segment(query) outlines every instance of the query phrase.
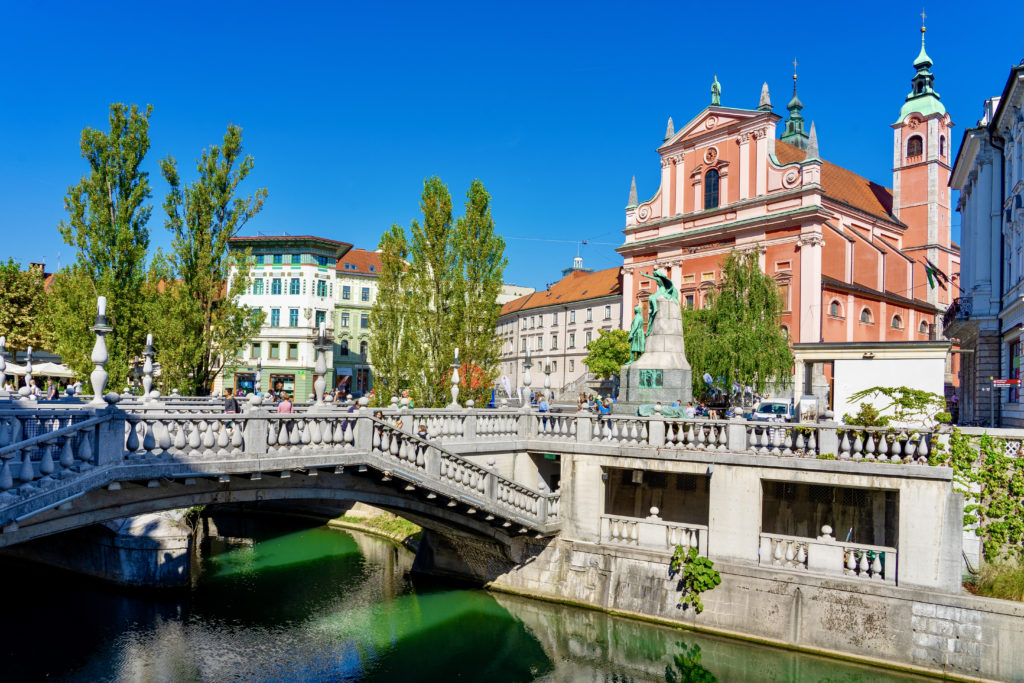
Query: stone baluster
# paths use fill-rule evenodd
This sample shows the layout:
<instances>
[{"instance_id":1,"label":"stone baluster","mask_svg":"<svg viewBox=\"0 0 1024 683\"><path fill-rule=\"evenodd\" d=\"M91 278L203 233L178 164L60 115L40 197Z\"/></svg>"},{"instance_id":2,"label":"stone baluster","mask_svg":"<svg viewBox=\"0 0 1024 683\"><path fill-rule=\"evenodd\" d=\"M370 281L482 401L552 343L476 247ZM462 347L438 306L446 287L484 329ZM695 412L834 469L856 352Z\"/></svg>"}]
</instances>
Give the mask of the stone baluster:
<instances>
[{"instance_id":1,"label":"stone baluster","mask_svg":"<svg viewBox=\"0 0 1024 683\"><path fill-rule=\"evenodd\" d=\"M153 334L147 334L145 348L143 354L144 358L142 383L143 387L143 401L147 402L153 400L151 395L153 383L153 359L154 353L153 338Z\"/></svg>"},{"instance_id":2,"label":"stone baluster","mask_svg":"<svg viewBox=\"0 0 1024 683\"><path fill-rule=\"evenodd\" d=\"M327 337L325 322L321 322L319 326L317 341L315 345L316 359L314 369L316 376L314 381L315 405L321 408L324 404L323 398L326 387L326 376L327 370L326 353L330 346L330 342Z\"/></svg>"},{"instance_id":3,"label":"stone baluster","mask_svg":"<svg viewBox=\"0 0 1024 683\"><path fill-rule=\"evenodd\" d=\"M32 374L32 360L33 350L31 346L29 346L26 353L25 368L25 374L24 379L25 385L19 390L19 394L26 400L32 401L36 398L32 393L31 383L33 379Z\"/></svg>"},{"instance_id":4,"label":"stone baluster","mask_svg":"<svg viewBox=\"0 0 1024 683\"><path fill-rule=\"evenodd\" d=\"M853 441L851 455L852 459L858 461L863 459L863 442L862 433L858 430Z\"/></svg>"},{"instance_id":5,"label":"stone baluster","mask_svg":"<svg viewBox=\"0 0 1024 683\"><path fill-rule=\"evenodd\" d=\"M108 359L108 353L105 340L105 336L111 332L112 328L108 325L106 317L106 297L100 295L97 299L97 314L93 325L90 329L95 333L96 338L91 357L95 367L90 376L93 393L91 404L98 406L106 405L104 393L109 375L105 369L105 365Z\"/></svg>"},{"instance_id":6,"label":"stone baluster","mask_svg":"<svg viewBox=\"0 0 1024 683\"><path fill-rule=\"evenodd\" d=\"M851 448L849 438L849 429L843 431L843 434L839 446L839 454L838 452L839 459L849 459L851 456Z\"/></svg>"},{"instance_id":7,"label":"stone baluster","mask_svg":"<svg viewBox=\"0 0 1024 683\"><path fill-rule=\"evenodd\" d=\"M0 336L0 398L9 396L9 393L6 389L6 349L6 337L1 335Z\"/></svg>"}]
</instances>

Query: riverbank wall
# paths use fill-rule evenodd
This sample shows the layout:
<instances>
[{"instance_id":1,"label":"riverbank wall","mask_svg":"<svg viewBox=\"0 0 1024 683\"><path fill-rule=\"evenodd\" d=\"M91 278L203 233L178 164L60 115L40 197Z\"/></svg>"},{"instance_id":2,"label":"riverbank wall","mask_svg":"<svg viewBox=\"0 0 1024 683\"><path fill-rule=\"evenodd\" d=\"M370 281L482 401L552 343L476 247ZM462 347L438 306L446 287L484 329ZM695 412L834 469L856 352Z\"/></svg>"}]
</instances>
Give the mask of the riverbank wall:
<instances>
[{"instance_id":1,"label":"riverbank wall","mask_svg":"<svg viewBox=\"0 0 1024 683\"><path fill-rule=\"evenodd\" d=\"M898 587L865 580L850 581L722 561L714 563L722 577L721 585L702 595L705 610L700 614L679 606L680 585L668 572L670 554L634 548L626 549L564 539L546 541L518 538L510 555L496 544L467 536L426 532L413 569L422 572L481 583L489 589L583 606L668 624L906 670L971 679L1024 682L1024 604L972 596Z\"/></svg>"}]
</instances>

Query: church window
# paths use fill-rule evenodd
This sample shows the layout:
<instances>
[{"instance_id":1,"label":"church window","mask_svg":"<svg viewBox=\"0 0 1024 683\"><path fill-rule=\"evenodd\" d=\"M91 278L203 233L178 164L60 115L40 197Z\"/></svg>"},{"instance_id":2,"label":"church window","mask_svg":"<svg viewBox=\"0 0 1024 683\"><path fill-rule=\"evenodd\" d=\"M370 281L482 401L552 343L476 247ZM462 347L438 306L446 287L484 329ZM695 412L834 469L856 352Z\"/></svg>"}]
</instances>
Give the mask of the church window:
<instances>
[{"instance_id":1,"label":"church window","mask_svg":"<svg viewBox=\"0 0 1024 683\"><path fill-rule=\"evenodd\" d=\"M719 206L719 173L717 169L710 169L705 175L704 200L704 209L711 209Z\"/></svg>"},{"instance_id":2,"label":"church window","mask_svg":"<svg viewBox=\"0 0 1024 683\"><path fill-rule=\"evenodd\" d=\"M788 326L784 325L782 325L780 329L784 336L788 339L790 338L790 331Z\"/></svg>"},{"instance_id":3,"label":"church window","mask_svg":"<svg viewBox=\"0 0 1024 683\"><path fill-rule=\"evenodd\" d=\"M830 308L829 313L831 316L839 318L843 317L843 312L841 304L837 300L833 300L830 304Z\"/></svg>"},{"instance_id":4,"label":"church window","mask_svg":"<svg viewBox=\"0 0 1024 683\"><path fill-rule=\"evenodd\" d=\"M861 312L860 317L860 323L871 324L872 322L872 314L869 308L865 307Z\"/></svg>"},{"instance_id":5,"label":"church window","mask_svg":"<svg viewBox=\"0 0 1024 683\"><path fill-rule=\"evenodd\" d=\"M894 329L902 329L902 321L899 315L893 315L891 323L891 327Z\"/></svg>"},{"instance_id":6,"label":"church window","mask_svg":"<svg viewBox=\"0 0 1024 683\"><path fill-rule=\"evenodd\" d=\"M926 320L922 320L919 326L919 332L922 334L929 334L929 324Z\"/></svg>"},{"instance_id":7,"label":"church window","mask_svg":"<svg viewBox=\"0 0 1024 683\"><path fill-rule=\"evenodd\" d=\"M923 141L921 137L917 135L910 138L907 144L907 157L922 156L923 152Z\"/></svg>"},{"instance_id":8,"label":"church window","mask_svg":"<svg viewBox=\"0 0 1024 683\"><path fill-rule=\"evenodd\" d=\"M939 156L946 156L945 145L946 141L945 136L940 136L939 143Z\"/></svg>"}]
</instances>

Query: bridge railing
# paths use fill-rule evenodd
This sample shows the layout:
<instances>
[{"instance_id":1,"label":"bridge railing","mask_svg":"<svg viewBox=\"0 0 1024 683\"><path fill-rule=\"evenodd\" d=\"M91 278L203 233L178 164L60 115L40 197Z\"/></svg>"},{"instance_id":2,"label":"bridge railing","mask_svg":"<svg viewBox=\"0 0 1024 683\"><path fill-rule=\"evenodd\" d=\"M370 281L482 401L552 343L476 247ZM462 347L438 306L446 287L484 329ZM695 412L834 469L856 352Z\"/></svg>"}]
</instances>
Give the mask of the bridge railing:
<instances>
[{"instance_id":1,"label":"bridge railing","mask_svg":"<svg viewBox=\"0 0 1024 683\"><path fill-rule=\"evenodd\" d=\"M84 412L68 416L62 414L38 415L23 418L8 416L0 417L0 504L12 502L15 489L21 495L29 495L35 491L53 487L60 480L88 470L96 465L101 426L110 421L110 414L90 416Z\"/></svg>"}]
</instances>

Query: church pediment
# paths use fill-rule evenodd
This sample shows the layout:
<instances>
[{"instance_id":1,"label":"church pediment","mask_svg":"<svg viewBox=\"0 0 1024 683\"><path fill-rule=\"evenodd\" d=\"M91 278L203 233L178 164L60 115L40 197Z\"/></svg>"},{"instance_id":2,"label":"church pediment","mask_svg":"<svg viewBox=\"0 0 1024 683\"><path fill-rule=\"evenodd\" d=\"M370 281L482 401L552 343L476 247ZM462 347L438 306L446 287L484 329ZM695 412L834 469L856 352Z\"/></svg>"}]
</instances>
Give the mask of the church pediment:
<instances>
[{"instance_id":1,"label":"church pediment","mask_svg":"<svg viewBox=\"0 0 1024 683\"><path fill-rule=\"evenodd\" d=\"M723 130L750 122L756 119L762 119L767 113L762 111L730 108L715 106L709 106L677 131L659 147L659 151L672 147L683 141L703 137L711 133L719 133ZM777 119L778 117L772 114L767 114Z\"/></svg>"}]
</instances>

